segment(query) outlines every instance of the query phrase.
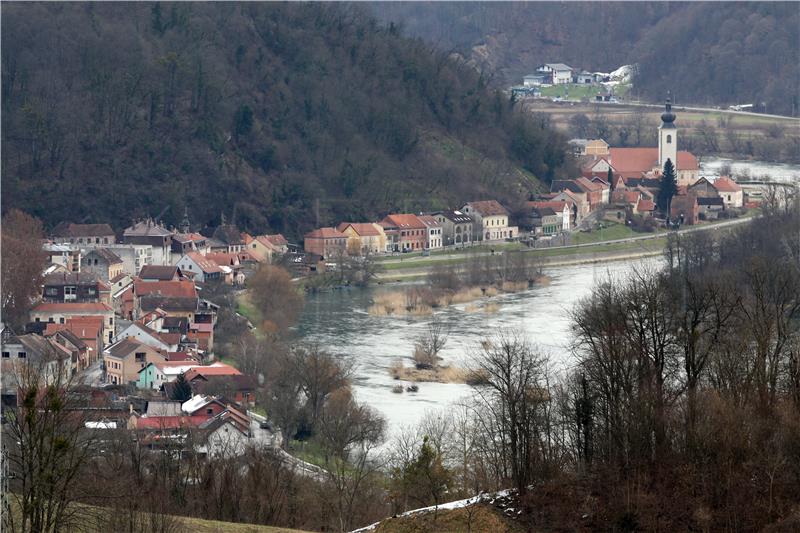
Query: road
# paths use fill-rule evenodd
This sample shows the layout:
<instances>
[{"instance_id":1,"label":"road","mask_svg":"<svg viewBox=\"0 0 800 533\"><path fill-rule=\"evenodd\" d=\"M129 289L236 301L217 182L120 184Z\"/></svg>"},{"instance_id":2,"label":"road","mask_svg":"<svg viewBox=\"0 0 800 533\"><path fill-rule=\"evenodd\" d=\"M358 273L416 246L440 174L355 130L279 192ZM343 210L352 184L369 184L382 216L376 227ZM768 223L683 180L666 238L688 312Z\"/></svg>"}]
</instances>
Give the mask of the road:
<instances>
[{"instance_id":1,"label":"road","mask_svg":"<svg viewBox=\"0 0 800 533\"><path fill-rule=\"evenodd\" d=\"M521 251L526 252L534 252L544 250L564 250L597 247L621 243L628 243L663 238L667 233L662 232L600 242L539 248L528 248ZM380 261L380 265L390 265L394 264L413 265L416 261L426 265L433 261L444 261L465 258L467 254L463 253L435 254L428 256L399 257ZM754 217L749 217L729 220L712 224L686 228L678 230L676 234L687 234L701 231L716 230L749 222ZM481 246L487 250L470 254L470 256L483 256L492 255L491 244L486 244ZM387 272L384 277L395 277L395 273ZM412 265L407 268L414 268Z\"/></svg>"}]
</instances>

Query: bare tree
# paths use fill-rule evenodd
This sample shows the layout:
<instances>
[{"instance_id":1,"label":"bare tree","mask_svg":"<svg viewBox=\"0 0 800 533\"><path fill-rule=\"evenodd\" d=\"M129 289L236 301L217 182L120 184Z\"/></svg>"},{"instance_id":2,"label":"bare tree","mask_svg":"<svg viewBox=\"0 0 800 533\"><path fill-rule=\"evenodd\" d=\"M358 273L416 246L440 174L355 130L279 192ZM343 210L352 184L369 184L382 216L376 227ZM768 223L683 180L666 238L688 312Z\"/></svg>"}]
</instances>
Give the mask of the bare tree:
<instances>
[{"instance_id":1,"label":"bare tree","mask_svg":"<svg viewBox=\"0 0 800 533\"><path fill-rule=\"evenodd\" d=\"M417 368L424 369L429 369L437 366L439 359L439 354L447 344L449 332L445 324L438 318L434 316L425 331L417 337L415 343L414 360Z\"/></svg>"},{"instance_id":2,"label":"bare tree","mask_svg":"<svg viewBox=\"0 0 800 533\"><path fill-rule=\"evenodd\" d=\"M40 296L42 273L45 263L46 256L42 248L42 241L44 234L41 221L17 209L12 209L2 218L2 308L3 320L6 324L16 328L24 325L27 320L29 311L36 298Z\"/></svg>"}]
</instances>

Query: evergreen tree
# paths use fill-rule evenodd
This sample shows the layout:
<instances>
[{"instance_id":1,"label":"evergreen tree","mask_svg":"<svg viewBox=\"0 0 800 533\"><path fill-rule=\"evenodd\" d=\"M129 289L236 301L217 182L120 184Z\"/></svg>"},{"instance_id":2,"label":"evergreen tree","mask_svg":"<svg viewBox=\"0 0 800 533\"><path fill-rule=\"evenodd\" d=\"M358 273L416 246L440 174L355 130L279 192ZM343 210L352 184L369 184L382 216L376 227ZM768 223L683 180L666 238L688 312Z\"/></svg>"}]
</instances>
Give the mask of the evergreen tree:
<instances>
[{"instance_id":1,"label":"evergreen tree","mask_svg":"<svg viewBox=\"0 0 800 533\"><path fill-rule=\"evenodd\" d=\"M609 167L607 174L607 180L609 184L610 191L614 191L614 181L613 172L610 166Z\"/></svg>"},{"instance_id":2,"label":"evergreen tree","mask_svg":"<svg viewBox=\"0 0 800 533\"><path fill-rule=\"evenodd\" d=\"M184 402L192 398L192 391L191 386L183 374L179 374L176 380L171 396L172 400Z\"/></svg>"},{"instance_id":3,"label":"evergreen tree","mask_svg":"<svg viewBox=\"0 0 800 533\"><path fill-rule=\"evenodd\" d=\"M657 204L659 209L668 215L672 199L677 192L677 185L675 169L671 160L668 158L664 165L660 186L657 198Z\"/></svg>"}]
</instances>

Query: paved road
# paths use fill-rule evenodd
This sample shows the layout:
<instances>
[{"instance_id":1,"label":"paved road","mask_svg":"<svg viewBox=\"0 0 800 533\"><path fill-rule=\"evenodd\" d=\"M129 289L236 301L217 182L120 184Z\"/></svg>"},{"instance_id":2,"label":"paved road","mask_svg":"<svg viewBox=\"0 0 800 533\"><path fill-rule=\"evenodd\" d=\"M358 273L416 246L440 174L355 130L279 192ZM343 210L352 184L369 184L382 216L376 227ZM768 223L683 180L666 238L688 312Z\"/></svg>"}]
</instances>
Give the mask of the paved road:
<instances>
[{"instance_id":1,"label":"paved road","mask_svg":"<svg viewBox=\"0 0 800 533\"><path fill-rule=\"evenodd\" d=\"M533 252L543 250L576 249L601 246L620 243L627 243L655 239L664 237L667 233L662 232L631 237L591 243L547 247L541 248L524 248L524 252ZM387 259L380 261L380 265L395 264L412 264L416 262L425 262L458 259L467 257L465 252L448 254L433 254L429 256L418 256ZM675 233L686 234L701 231L716 230L749 222L754 217L746 217L705 225L680 229ZM473 248L482 248L486 251L475 252L473 255L483 256L492 255L490 243ZM392 277L393 273L387 273L388 277ZM501 254L502 250L495 253Z\"/></svg>"}]
</instances>

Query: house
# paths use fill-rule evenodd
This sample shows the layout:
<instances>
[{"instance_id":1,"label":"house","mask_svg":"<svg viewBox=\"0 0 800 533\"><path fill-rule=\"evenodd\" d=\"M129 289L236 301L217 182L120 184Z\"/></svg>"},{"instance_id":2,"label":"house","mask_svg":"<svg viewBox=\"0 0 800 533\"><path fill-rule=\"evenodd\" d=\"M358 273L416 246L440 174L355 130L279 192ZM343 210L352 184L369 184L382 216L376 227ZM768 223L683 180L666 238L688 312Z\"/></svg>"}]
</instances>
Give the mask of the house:
<instances>
[{"instance_id":1,"label":"house","mask_svg":"<svg viewBox=\"0 0 800 533\"><path fill-rule=\"evenodd\" d=\"M65 324L68 319L79 317L100 317L103 325L102 336L104 342L111 342L114 335L115 318L113 309L109 305L99 302L90 303L62 302L57 303L53 302L41 302L32 309L30 313L30 318L32 322L41 322Z\"/></svg>"},{"instance_id":2,"label":"house","mask_svg":"<svg viewBox=\"0 0 800 533\"><path fill-rule=\"evenodd\" d=\"M536 73L527 75L523 77L523 86L527 88L532 87L537 87L546 84L552 83L552 75L548 72L538 72Z\"/></svg>"},{"instance_id":3,"label":"house","mask_svg":"<svg viewBox=\"0 0 800 533\"><path fill-rule=\"evenodd\" d=\"M174 266L179 269L188 273L194 276L194 280L201 283L221 279L223 272L219 265L213 261L197 252L192 251L183 256Z\"/></svg>"},{"instance_id":4,"label":"house","mask_svg":"<svg viewBox=\"0 0 800 533\"><path fill-rule=\"evenodd\" d=\"M558 213L549 207L531 208L531 226L535 235L551 236L559 233L563 219L562 213Z\"/></svg>"},{"instance_id":5,"label":"house","mask_svg":"<svg viewBox=\"0 0 800 533\"><path fill-rule=\"evenodd\" d=\"M102 336L102 319L98 317L69 319L63 324L48 323L42 335L49 338L61 333L68 333L69 341L73 344L81 351L78 370L88 367L99 359L104 344ZM81 345L85 346L85 352L81 346ZM80 343L73 342L75 339Z\"/></svg>"},{"instance_id":6,"label":"house","mask_svg":"<svg viewBox=\"0 0 800 533\"><path fill-rule=\"evenodd\" d=\"M652 200L642 197L641 197L636 205L636 212L642 216L647 217L652 217L655 212L656 208L655 204Z\"/></svg>"},{"instance_id":7,"label":"house","mask_svg":"<svg viewBox=\"0 0 800 533\"><path fill-rule=\"evenodd\" d=\"M96 353L92 352L84 341L67 329L62 329L54 332L53 334L44 336L54 341L62 347L68 350L71 354L71 368L75 371L82 371L89 367L95 360Z\"/></svg>"},{"instance_id":8,"label":"house","mask_svg":"<svg viewBox=\"0 0 800 533\"><path fill-rule=\"evenodd\" d=\"M195 453L212 457L234 457L242 455L251 444L250 431L245 429L242 422L237 423L237 419L232 413L231 409L198 425L200 431L199 442L195 446ZM249 418L240 418L249 422Z\"/></svg>"},{"instance_id":9,"label":"house","mask_svg":"<svg viewBox=\"0 0 800 533\"><path fill-rule=\"evenodd\" d=\"M41 382L48 383L64 382L71 376L73 371L71 351L53 340L35 334L15 335L4 329L2 343L2 358L0 358L0 371L2 382L2 393L4 400L8 399L16 402L19 387L28 383L29 370L33 370Z\"/></svg>"},{"instance_id":10,"label":"house","mask_svg":"<svg viewBox=\"0 0 800 533\"><path fill-rule=\"evenodd\" d=\"M329 259L346 253L347 240L347 236L336 229L331 227L324 227L311 231L304 236L304 250L308 253L315 254L324 258Z\"/></svg>"},{"instance_id":11,"label":"house","mask_svg":"<svg viewBox=\"0 0 800 533\"><path fill-rule=\"evenodd\" d=\"M583 70L584 71L577 72L573 77L573 83L580 84L590 84L594 83L594 78L593 74L587 71Z\"/></svg>"},{"instance_id":12,"label":"house","mask_svg":"<svg viewBox=\"0 0 800 533\"><path fill-rule=\"evenodd\" d=\"M207 238L199 233L177 233L172 236L171 252L170 263L173 264L187 253L192 252L197 252L204 255L210 251Z\"/></svg>"},{"instance_id":13,"label":"house","mask_svg":"<svg viewBox=\"0 0 800 533\"><path fill-rule=\"evenodd\" d=\"M381 253L386 250L386 235L382 226L376 223L365 223L343 222L336 227L336 230L347 236L347 253L352 256Z\"/></svg>"},{"instance_id":14,"label":"house","mask_svg":"<svg viewBox=\"0 0 800 533\"><path fill-rule=\"evenodd\" d=\"M425 248L429 250L442 249L443 243L442 226L434 216L428 215L420 215L416 217L425 225L427 230L426 237L426 243Z\"/></svg>"},{"instance_id":15,"label":"house","mask_svg":"<svg viewBox=\"0 0 800 533\"><path fill-rule=\"evenodd\" d=\"M566 190L575 193L584 195L588 203L588 208L589 212L593 211L608 202L608 195L609 187L584 177L571 180L554 180L551 184L551 192L560 192Z\"/></svg>"},{"instance_id":16,"label":"house","mask_svg":"<svg viewBox=\"0 0 800 533\"><path fill-rule=\"evenodd\" d=\"M168 229L158 222L148 218L134 223L131 227L126 228L123 233L123 244L148 245L152 247L152 264L163 265L169 265L171 259L172 237L176 232Z\"/></svg>"},{"instance_id":17,"label":"house","mask_svg":"<svg viewBox=\"0 0 800 533\"><path fill-rule=\"evenodd\" d=\"M442 228L443 246L460 246L471 245L473 241L473 234L474 220L468 215L460 211L447 210L434 212L433 215L440 224Z\"/></svg>"},{"instance_id":18,"label":"house","mask_svg":"<svg viewBox=\"0 0 800 533\"><path fill-rule=\"evenodd\" d=\"M42 300L46 302L99 302L110 304L111 298L111 291L109 285L99 280L95 273L70 272L68 273L58 273L46 275L43 281L43 287Z\"/></svg>"},{"instance_id":19,"label":"house","mask_svg":"<svg viewBox=\"0 0 800 533\"><path fill-rule=\"evenodd\" d=\"M230 376L243 375L240 371L234 367L223 363L215 363L215 364L203 366L196 366L185 373L185 378L190 384L196 381L207 381L210 376Z\"/></svg>"},{"instance_id":20,"label":"house","mask_svg":"<svg viewBox=\"0 0 800 533\"><path fill-rule=\"evenodd\" d=\"M217 243L211 242L211 252L215 252L236 253L240 252L246 248L246 242L240 230L235 225L229 224L225 224L223 219L222 224L215 229L212 235L212 239ZM221 249L218 243L221 243Z\"/></svg>"},{"instance_id":21,"label":"house","mask_svg":"<svg viewBox=\"0 0 800 533\"><path fill-rule=\"evenodd\" d=\"M727 176L722 176L713 181L713 186L717 193L722 198L726 208L742 208L744 203L743 189L733 180Z\"/></svg>"},{"instance_id":22,"label":"house","mask_svg":"<svg viewBox=\"0 0 800 533\"><path fill-rule=\"evenodd\" d=\"M68 242L72 244L112 244L116 242L116 238L113 229L107 224L78 224L62 222L53 229L52 234L54 241L59 242Z\"/></svg>"},{"instance_id":23,"label":"house","mask_svg":"<svg viewBox=\"0 0 800 533\"><path fill-rule=\"evenodd\" d=\"M583 154L581 155L598 156L600 157L609 155L609 144L602 139L594 139L588 141L584 147ZM604 170L607 172L607 168Z\"/></svg>"},{"instance_id":24,"label":"house","mask_svg":"<svg viewBox=\"0 0 800 533\"><path fill-rule=\"evenodd\" d=\"M190 280L170 281L161 281L151 282L136 280L133 285L134 309L134 318L138 318L144 314L159 308L167 312L168 316L190 316L192 311L196 308L198 299L197 292L194 282ZM187 309L186 313L180 312L172 313L168 310L183 309Z\"/></svg>"},{"instance_id":25,"label":"house","mask_svg":"<svg viewBox=\"0 0 800 533\"><path fill-rule=\"evenodd\" d=\"M673 197L670 207L670 218L673 220L681 220L682 224L689 225L696 225L699 221L700 208L696 196L689 194L679 195Z\"/></svg>"},{"instance_id":26,"label":"house","mask_svg":"<svg viewBox=\"0 0 800 533\"><path fill-rule=\"evenodd\" d=\"M544 64L536 70L538 71L551 74L552 78L552 84L555 85L572 83L573 79L573 69L567 65L560 63Z\"/></svg>"},{"instance_id":27,"label":"house","mask_svg":"<svg viewBox=\"0 0 800 533\"><path fill-rule=\"evenodd\" d=\"M115 342L126 338L133 338L140 342L163 352L177 351L182 342L182 335L178 333L160 332L141 322L137 321L132 323L117 334L114 340Z\"/></svg>"},{"instance_id":28,"label":"house","mask_svg":"<svg viewBox=\"0 0 800 533\"><path fill-rule=\"evenodd\" d=\"M175 361L167 360L147 363L146 366L139 370L136 385L137 388L143 390L160 390L165 383L170 383L175 381L179 375L184 373L199 363L192 361Z\"/></svg>"},{"instance_id":29,"label":"house","mask_svg":"<svg viewBox=\"0 0 800 533\"><path fill-rule=\"evenodd\" d=\"M250 235L244 234L246 245L246 249L257 262L271 262L274 256L281 256L288 253L289 243L282 234L266 235L251 237Z\"/></svg>"},{"instance_id":30,"label":"house","mask_svg":"<svg viewBox=\"0 0 800 533\"><path fill-rule=\"evenodd\" d=\"M428 228L415 214L390 214L378 223L384 228L387 235L391 232L397 236L396 242L397 248L393 251L401 251L405 252L421 250L425 249L427 242Z\"/></svg>"},{"instance_id":31,"label":"house","mask_svg":"<svg viewBox=\"0 0 800 533\"><path fill-rule=\"evenodd\" d=\"M143 281L178 281L186 278L183 274L178 266L162 265L147 265L141 269L138 278Z\"/></svg>"},{"instance_id":32,"label":"house","mask_svg":"<svg viewBox=\"0 0 800 533\"><path fill-rule=\"evenodd\" d=\"M43 244L43 249L47 255L47 262L53 264L61 266L68 272L79 272L81 269L81 248L75 249L68 245L64 244L56 244L47 242Z\"/></svg>"},{"instance_id":33,"label":"house","mask_svg":"<svg viewBox=\"0 0 800 533\"><path fill-rule=\"evenodd\" d=\"M469 202L460 210L473 218L475 226L474 233L476 240L493 241L513 238L518 237L518 228L515 226L508 226L508 220L509 214L507 210L495 200Z\"/></svg>"},{"instance_id":34,"label":"house","mask_svg":"<svg viewBox=\"0 0 800 533\"><path fill-rule=\"evenodd\" d=\"M573 191L568 189L565 189L552 195L549 199L551 201L566 201L572 203L574 207L573 212L575 213L573 223L574 226L579 225L583 218L590 213L590 205L586 193Z\"/></svg>"},{"instance_id":35,"label":"house","mask_svg":"<svg viewBox=\"0 0 800 533\"><path fill-rule=\"evenodd\" d=\"M81 271L97 274L99 278L106 282L124 272L124 263L122 259L110 249L97 247L89 250L80 258Z\"/></svg>"},{"instance_id":36,"label":"house","mask_svg":"<svg viewBox=\"0 0 800 533\"><path fill-rule=\"evenodd\" d=\"M570 231L572 227L572 222L577 211L570 202L561 200L563 201L531 201L526 204L530 209L538 209L547 208L551 209L556 213L560 214L561 220L558 224L559 230Z\"/></svg>"},{"instance_id":37,"label":"house","mask_svg":"<svg viewBox=\"0 0 800 533\"><path fill-rule=\"evenodd\" d=\"M252 377L238 374L234 375L215 375L217 374L205 375L199 374L191 380L192 391L196 394L211 395L220 395L230 399L243 406L250 407L255 407L257 383ZM197 370L202 371L204 367L194 367L190 370Z\"/></svg>"},{"instance_id":38,"label":"house","mask_svg":"<svg viewBox=\"0 0 800 533\"><path fill-rule=\"evenodd\" d=\"M700 215L707 220L713 220L719 218L719 213L725 210L725 205L723 200L720 196L710 197L704 197L698 196L697 200L700 211Z\"/></svg>"},{"instance_id":39,"label":"house","mask_svg":"<svg viewBox=\"0 0 800 533\"><path fill-rule=\"evenodd\" d=\"M103 353L107 383L122 385L138 381L139 371L150 363L166 361L166 356L154 348L131 337L127 337L106 348Z\"/></svg>"}]
</instances>

